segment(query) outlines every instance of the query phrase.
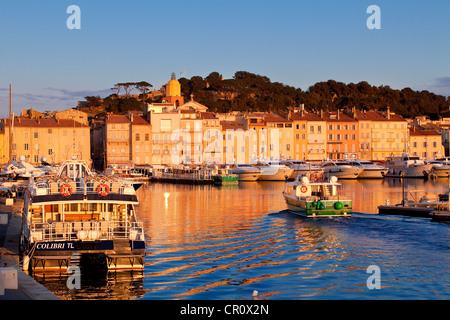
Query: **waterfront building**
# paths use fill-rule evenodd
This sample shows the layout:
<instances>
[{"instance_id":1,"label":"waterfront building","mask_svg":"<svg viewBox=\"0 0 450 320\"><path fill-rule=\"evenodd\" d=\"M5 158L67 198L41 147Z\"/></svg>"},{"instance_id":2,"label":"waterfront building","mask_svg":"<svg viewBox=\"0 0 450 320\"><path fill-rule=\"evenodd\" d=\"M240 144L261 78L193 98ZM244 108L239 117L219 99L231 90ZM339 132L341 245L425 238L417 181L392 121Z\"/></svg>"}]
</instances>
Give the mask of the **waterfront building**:
<instances>
[{"instance_id":1,"label":"waterfront building","mask_svg":"<svg viewBox=\"0 0 450 320\"><path fill-rule=\"evenodd\" d=\"M152 129L150 124L143 116L130 114L131 134L131 145L132 161L134 165L141 166L145 166L151 164L152 154L152 145L151 141Z\"/></svg>"},{"instance_id":2,"label":"waterfront building","mask_svg":"<svg viewBox=\"0 0 450 320\"><path fill-rule=\"evenodd\" d=\"M293 121L274 113L270 113L265 115L265 119L267 127L268 149L268 154L271 159L294 159L294 140Z\"/></svg>"},{"instance_id":3,"label":"waterfront building","mask_svg":"<svg viewBox=\"0 0 450 320\"><path fill-rule=\"evenodd\" d=\"M409 130L410 144L410 154L416 156L422 157L424 159L431 159L444 156L444 147L442 144L442 138L440 134L434 130L424 130L418 129L414 126Z\"/></svg>"},{"instance_id":4,"label":"waterfront building","mask_svg":"<svg viewBox=\"0 0 450 320\"><path fill-rule=\"evenodd\" d=\"M25 161L34 165L40 164L42 157L46 158L48 163L61 163L65 160L76 156L81 160L91 161L90 137L90 127L77 121L66 119L31 119L19 117L14 117L11 150L11 159L2 159L2 161L18 160L20 156L25 156ZM4 137L2 144L6 150L9 150L9 123L10 119L2 119L0 125L4 133Z\"/></svg>"},{"instance_id":5,"label":"waterfront building","mask_svg":"<svg viewBox=\"0 0 450 320\"><path fill-rule=\"evenodd\" d=\"M112 164L120 166L132 166L132 159L130 147L130 120L127 116L123 115L107 114L105 121L106 153L106 164L108 165Z\"/></svg>"},{"instance_id":6,"label":"waterfront building","mask_svg":"<svg viewBox=\"0 0 450 320\"><path fill-rule=\"evenodd\" d=\"M326 122L326 148L327 158L331 160L341 160L347 158L357 158L359 155L358 128L358 121L339 110L333 112L322 112L321 115Z\"/></svg>"},{"instance_id":7,"label":"waterfront building","mask_svg":"<svg viewBox=\"0 0 450 320\"><path fill-rule=\"evenodd\" d=\"M176 139L172 136L174 132L181 133L180 112L164 112L160 113L150 112L148 115L148 121L151 126L152 138L152 155L151 164L155 164L159 165L164 164L180 164L178 145L181 140L180 136Z\"/></svg>"},{"instance_id":8,"label":"waterfront building","mask_svg":"<svg viewBox=\"0 0 450 320\"><path fill-rule=\"evenodd\" d=\"M404 153L409 153L409 132L407 120L401 116L390 111L390 107L385 111L376 111L372 110L363 112L361 111L356 111L355 115L355 119L359 121L362 120L366 125L370 123L370 142L371 144L369 148L371 155L370 159L376 161L383 161L390 156L400 156ZM368 134L368 128L365 128L365 133ZM365 154L367 154L367 148L365 148Z\"/></svg>"}]
</instances>

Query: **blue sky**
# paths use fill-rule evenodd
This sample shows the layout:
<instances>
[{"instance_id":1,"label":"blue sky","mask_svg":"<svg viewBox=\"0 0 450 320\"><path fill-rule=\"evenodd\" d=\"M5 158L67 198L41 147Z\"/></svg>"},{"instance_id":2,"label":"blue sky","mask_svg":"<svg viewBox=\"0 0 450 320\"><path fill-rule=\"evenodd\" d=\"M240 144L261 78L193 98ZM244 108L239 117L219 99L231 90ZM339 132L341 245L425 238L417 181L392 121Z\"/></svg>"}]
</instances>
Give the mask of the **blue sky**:
<instances>
[{"instance_id":1,"label":"blue sky","mask_svg":"<svg viewBox=\"0 0 450 320\"><path fill-rule=\"evenodd\" d=\"M130 81L149 81L156 90L169 80L172 72L189 78L196 75L205 77L215 70L230 79L236 71L243 70L266 76L273 80L305 90L314 83L331 79L345 83L367 81L373 85L387 85L397 89L409 87L415 90L428 90L446 96L450 95L450 0L417 1L385 0L255 1L197 1L163 1L39 0L2 1L0 12L0 118L8 115L8 85L13 85L13 113L32 106L37 110L62 110L73 107L87 95L108 96L114 83ZM366 27L367 9L371 5L378 5L381 10L381 30L370 30ZM65 12L70 5L78 5L81 10L81 30L69 30L65 24L70 15Z\"/></svg>"}]
</instances>

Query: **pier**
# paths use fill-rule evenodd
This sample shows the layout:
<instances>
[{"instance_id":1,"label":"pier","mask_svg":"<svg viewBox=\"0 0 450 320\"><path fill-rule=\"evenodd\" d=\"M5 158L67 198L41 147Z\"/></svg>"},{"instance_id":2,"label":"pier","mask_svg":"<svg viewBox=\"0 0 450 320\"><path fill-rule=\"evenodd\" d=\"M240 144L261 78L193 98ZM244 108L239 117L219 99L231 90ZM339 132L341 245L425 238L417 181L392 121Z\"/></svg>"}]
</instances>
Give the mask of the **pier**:
<instances>
[{"instance_id":1,"label":"pier","mask_svg":"<svg viewBox=\"0 0 450 320\"><path fill-rule=\"evenodd\" d=\"M54 294L27 274L21 270L20 259L18 251L21 228L23 201L22 199L14 199L12 205L6 205L6 200L11 198L0 197L0 215L2 219L0 226L0 271L5 269L10 273L17 276L17 286L14 286L14 289L4 288L0 288L0 300L61 300Z\"/></svg>"}]
</instances>

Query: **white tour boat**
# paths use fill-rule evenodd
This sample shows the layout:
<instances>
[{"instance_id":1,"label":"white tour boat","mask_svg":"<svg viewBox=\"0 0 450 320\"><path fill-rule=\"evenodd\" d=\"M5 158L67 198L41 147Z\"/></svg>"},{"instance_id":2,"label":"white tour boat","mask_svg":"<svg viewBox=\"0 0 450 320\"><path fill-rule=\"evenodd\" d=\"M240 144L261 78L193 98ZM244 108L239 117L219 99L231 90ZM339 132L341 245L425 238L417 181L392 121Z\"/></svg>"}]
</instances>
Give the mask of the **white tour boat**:
<instances>
[{"instance_id":1,"label":"white tour boat","mask_svg":"<svg viewBox=\"0 0 450 320\"><path fill-rule=\"evenodd\" d=\"M135 213L135 206L139 204L136 193L132 185L127 180L92 173L86 163L80 160L69 160L64 162L57 173L44 176L31 177L25 194L20 250L24 257L23 269L35 272L60 271L68 267L72 256L79 256L93 259L109 269L143 269L145 252L145 246L142 222L137 221ZM81 259L86 262L91 259Z\"/></svg>"},{"instance_id":2,"label":"white tour boat","mask_svg":"<svg viewBox=\"0 0 450 320\"><path fill-rule=\"evenodd\" d=\"M338 193L338 188L341 184L337 182L337 177L332 176L328 179L321 179L313 182L306 176L297 176L295 182L287 182L283 191L283 195L289 210L304 217L348 216L351 216L352 210L352 200Z\"/></svg>"},{"instance_id":3,"label":"white tour boat","mask_svg":"<svg viewBox=\"0 0 450 320\"><path fill-rule=\"evenodd\" d=\"M434 164L425 164L424 160L419 157L415 156L411 156L407 154L403 154L402 156L394 156L386 158L385 166L389 169L385 176L388 177L392 177L396 178L400 177L411 178L424 178L428 176Z\"/></svg>"},{"instance_id":4,"label":"white tour boat","mask_svg":"<svg viewBox=\"0 0 450 320\"><path fill-rule=\"evenodd\" d=\"M356 167L352 165L345 161L325 161L320 164L324 170L324 174L328 177L335 176L340 179L355 179L363 172L363 168Z\"/></svg>"}]
</instances>

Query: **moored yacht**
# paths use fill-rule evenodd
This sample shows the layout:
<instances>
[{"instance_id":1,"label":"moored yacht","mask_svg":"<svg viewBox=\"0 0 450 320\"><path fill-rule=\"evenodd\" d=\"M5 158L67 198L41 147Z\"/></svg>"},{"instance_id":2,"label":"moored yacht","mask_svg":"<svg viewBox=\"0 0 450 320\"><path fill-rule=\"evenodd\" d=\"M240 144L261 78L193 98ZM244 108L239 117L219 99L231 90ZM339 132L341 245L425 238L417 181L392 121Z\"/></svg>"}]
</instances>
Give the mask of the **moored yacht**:
<instances>
[{"instance_id":1,"label":"moored yacht","mask_svg":"<svg viewBox=\"0 0 450 320\"><path fill-rule=\"evenodd\" d=\"M450 171L450 165L441 161L435 160L425 160L425 163L433 165L431 171L429 171L437 177L449 177Z\"/></svg>"},{"instance_id":2,"label":"moored yacht","mask_svg":"<svg viewBox=\"0 0 450 320\"><path fill-rule=\"evenodd\" d=\"M85 162L80 160L69 160L64 162L57 173L43 176L34 176L30 178L24 201L24 207L20 250L24 257L24 269L35 272L60 271L68 267L71 257L75 255L92 258L109 269L143 269L145 246L142 222L137 221L135 213L135 207L138 203L136 193L132 185L124 179L93 174Z\"/></svg>"},{"instance_id":3,"label":"moored yacht","mask_svg":"<svg viewBox=\"0 0 450 320\"><path fill-rule=\"evenodd\" d=\"M288 160L283 162L292 169L294 169L294 176L308 174L312 173L323 174L324 170L319 164L315 163L307 162L303 160Z\"/></svg>"},{"instance_id":4,"label":"moored yacht","mask_svg":"<svg viewBox=\"0 0 450 320\"><path fill-rule=\"evenodd\" d=\"M434 164L426 164L422 158L415 156L411 156L405 153L401 156L394 156L386 158L385 166L389 169L385 176L388 177L422 178L426 178L429 174Z\"/></svg>"},{"instance_id":5,"label":"moored yacht","mask_svg":"<svg viewBox=\"0 0 450 320\"><path fill-rule=\"evenodd\" d=\"M284 181L293 178L294 174L294 169L290 168L280 161L270 161L266 162L259 162L253 166L261 170L261 175L259 180L268 181Z\"/></svg>"},{"instance_id":6,"label":"moored yacht","mask_svg":"<svg viewBox=\"0 0 450 320\"><path fill-rule=\"evenodd\" d=\"M335 176L340 179L356 179L364 169L362 168L356 167L352 165L345 161L324 161L321 165L324 170L325 177Z\"/></svg>"},{"instance_id":7,"label":"moored yacht","mask_svg":"<svg viewBox=\"0 0 450 320\"><path fill-rule=\"evenodd\" d=\"M376 164L370 161L365 160L361 160L355 159L357 160L346 160L349 164L353 166L358 168L362 168L364 170L358 175L358 179L363 178L372 179L383 178L388 171L389 170L385 167L381 165Z\"/></svg>"},{"instance_id":8,"label":"moored yacht","mask_svg":"<svg viewBox=\"0 0 450 320\"><path fill-rule=\"evenodd\" d=\"M261 170L260 170L250 164L238 163L237 164L233 164L229 166L229 169L230 173L237 174L239 177L239 181L255 181L259 179L261 175Z\"/></svg>"}]
</instances>

